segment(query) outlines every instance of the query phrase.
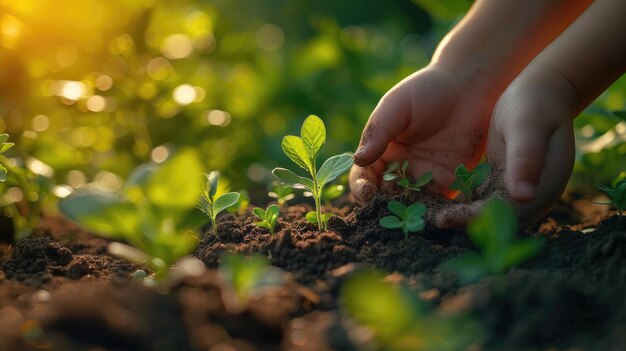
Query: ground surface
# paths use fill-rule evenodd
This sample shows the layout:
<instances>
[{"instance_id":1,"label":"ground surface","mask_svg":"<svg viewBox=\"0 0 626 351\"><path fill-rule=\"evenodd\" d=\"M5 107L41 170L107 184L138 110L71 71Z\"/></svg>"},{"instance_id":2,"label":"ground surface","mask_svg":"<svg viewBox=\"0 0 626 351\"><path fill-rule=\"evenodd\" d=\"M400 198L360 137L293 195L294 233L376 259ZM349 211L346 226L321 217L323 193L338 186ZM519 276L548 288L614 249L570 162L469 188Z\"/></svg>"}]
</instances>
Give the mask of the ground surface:
<instances>
[{"instance_id":1,"label":"ground surface","mask_svg":"<svg viewBox=\"0 0 626 351\"><path fill-rule=\"evenodd\" d=\"M250 215L222 217L219 227L219 239L207 232L195 254L209 268L178 277L169 294L158 293L155 288L144 286L130 275L141 267L125 263L106 254L107 241L84 232L73 224L58 218L44 218L34 238L3 249L0 264L0 350L25 350L46 348L56 350L359 350L367 340L355 337L351 325L338 308L338 292L342 282L360 267L375 267L394 274L391 279L405 283L437 309L472 315L487 331L475 350L626 350L626 218L620 219L582 200L569 200L558 205L543 223L520 234L545 236L548 240L546 248L540 255L502 277L484 279L477 284L461 287L454 276L438 269L441 264L473 248L462 230L437 231L430 227L423 233L405 239L400 232L380 228L376 221L386 213L385 199L378 199L363 208L331 209L341 215L330 220L328 231L322 233L302 219L310 207L298 205L283 209L275 238L256 227ZM222 297L223 286L216 272L222 254L229 251L266 254L273 264L287 272L284 285L254 299L243 312L235 312L225 306Z\"/></svg>"}]
</instances>

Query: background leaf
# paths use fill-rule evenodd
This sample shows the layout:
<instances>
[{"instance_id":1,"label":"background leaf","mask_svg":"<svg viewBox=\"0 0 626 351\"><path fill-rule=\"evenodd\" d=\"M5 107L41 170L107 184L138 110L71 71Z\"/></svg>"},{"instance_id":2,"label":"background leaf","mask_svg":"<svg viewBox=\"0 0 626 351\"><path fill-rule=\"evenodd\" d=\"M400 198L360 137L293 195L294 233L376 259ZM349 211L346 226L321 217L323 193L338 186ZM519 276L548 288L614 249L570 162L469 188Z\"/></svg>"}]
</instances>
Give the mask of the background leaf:
<instances>
[{"instance_id":1,"label":"background leaf","mask_svg":"<svg viewBox=\"0 0 626 351\"><path fill-rule=\"evenodd\" d=\"M186 149L173 156L172 158L163 163L151 178L148 184L146 194L151 203L158 207L165 208L190 209L194 207L199 200L202 192L202 179L203 167L197 152L191 149Z\"/></svg>"}]
</instances>

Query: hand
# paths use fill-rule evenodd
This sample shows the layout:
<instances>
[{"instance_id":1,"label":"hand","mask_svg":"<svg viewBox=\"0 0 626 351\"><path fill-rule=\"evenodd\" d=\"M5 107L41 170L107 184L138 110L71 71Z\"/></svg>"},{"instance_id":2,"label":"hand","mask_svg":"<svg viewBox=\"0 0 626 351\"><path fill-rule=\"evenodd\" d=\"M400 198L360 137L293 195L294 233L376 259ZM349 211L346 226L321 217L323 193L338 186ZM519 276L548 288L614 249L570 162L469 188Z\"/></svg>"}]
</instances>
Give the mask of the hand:
<instances>
[{"instance_id":1,"label":"hand","mask_svg":"<svg viewBox=\"0 0 626 351\"><path fill-rule=\"evenodd\" d=\"M471 167L479 161L484 152L491 113L498 95L486 79L477 79L473 76L457 74L436 65L431 65L406 78L390 90L381 100L371 115L362 135L360 144L355 154L355 164L350 173L350 184L352 193L359 202L366 202L377 193L382 184L382 174L390 161L409 161L409 174L415 178L428 171L433 171L433 181L429 186L429 190L444 194L449 194L448 186L455 180L454 170L461 162Z\"/></svg>"},{"instance_id":2,"label":"hand","mask_svg":"<svg viewBox=\"0 0 626 351\"><path fill-rule=\"evenodd\" d=\"M544 71L535 73L531 72L525 73L513 82L498 100L491 123L487 148L487 160L493 167L492 173L478 191L477 201L470 203L451 206L437 215L435 224L439 227L448 227L464 225L467 220L480 212L487 198L497 195L507 198L516 206L522 223L531 221L545 214L559 198L564 190L572 171L574 160L574 142L572 121L576 112L576 94L569 83L556 72Z\"/></svg>"}]
</instances>

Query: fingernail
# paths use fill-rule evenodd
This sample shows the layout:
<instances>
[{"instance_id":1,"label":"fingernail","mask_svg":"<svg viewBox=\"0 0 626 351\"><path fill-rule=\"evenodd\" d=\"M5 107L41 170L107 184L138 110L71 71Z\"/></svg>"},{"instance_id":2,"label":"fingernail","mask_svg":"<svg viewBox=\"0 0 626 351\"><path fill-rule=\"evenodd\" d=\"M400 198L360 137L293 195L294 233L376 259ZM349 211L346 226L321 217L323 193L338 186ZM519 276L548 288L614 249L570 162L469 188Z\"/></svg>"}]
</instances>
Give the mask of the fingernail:
<instances>
[{"instance_id":1,"label":"fingernail","mask_svg":"<svg viewBox=\"0 0 626 351\"><path fill-rule=\"evenodd\" d=\"M363 146L359 146L355 152L353 156L353 159L358 162L362 158L363 150L364 152L364 148Z\"/></svg>"},{"instance_id":2,"label":"fingernail","mask_svg":"<svg viewBox=\"0 0 626 351\"><path fill-rule=\"evenodd\" d=\"M523 198L526 199L530 199L534 198L536 191L536 190L535 186L531 183L527 181L522 181L517 184L516 191L518 196Z\"/></svg>"}]
</instances>

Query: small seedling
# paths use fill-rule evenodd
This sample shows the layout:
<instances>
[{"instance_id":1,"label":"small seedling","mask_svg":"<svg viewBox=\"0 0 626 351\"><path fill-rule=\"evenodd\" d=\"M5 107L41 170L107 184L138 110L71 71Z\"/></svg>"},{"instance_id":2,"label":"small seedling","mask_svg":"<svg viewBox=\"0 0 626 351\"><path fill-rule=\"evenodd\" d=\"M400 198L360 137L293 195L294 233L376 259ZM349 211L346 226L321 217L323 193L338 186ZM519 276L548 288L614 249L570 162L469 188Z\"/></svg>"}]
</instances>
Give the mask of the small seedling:
<instances>
[{"instance_id":1,"label":"small seedling","mask_svg":"<svg viewBox=\"0 0 626 351\"><path fill-rule=\"evenodd\" d=\"M264 210L261 208L254 208L252 211L253 213L260 221L255 222L254 224L262 228L268 229L271 235L274 236L274 229L276 225L279 214L279 206L274 204L269 206Z\"/></svg>"},{"instance_id":2,"label":"small seedling","mask_svg":"<svg viewBox=\"0 0 626 351\"><path fill-rule=\"evenodd\" d=\"M403 283L395 284L385 279L385 274L371 270L365 270L351 274L340 287L339 298L340 307L351 319L367 329L373 338L365 338L372 344L357 345L356 349L398 351L443 351L466 350L470 344L475 342L481 338L481 332L480 325L475 320L459 315L444 314L438 313L436 309L429 309L428 305Z\"/></svg>"},{"instance_id":3,"label":"small seedling","mask_svg":"<svg viewBox=\"0 0 626 351\"><path fill-rule=\"evenodd\" d=\"M123 241L128 244L116 242L109 244L108 249L109 253L127 260L149 266L154 272L157 280L165 279L171 265L194 249L198 242L198 237L190 225L184 224L184 220L195 211L195 207L202 193L202 164L199 156L194 150L183 150L159 165L153 164L145 164L138 167L133 171L120 192L106 191L102 189L88 187L74 191L71 195L60 201L59 208L68 218L77 222L86 229L106 238Z\"/></svg>"},{"instance_id":4,"label":"small seedling","mask_svg":"<svg viewBox=\"0 0 626 351\"><path fill-rule=\"evenodd\" d=\"M394 162L390 164L387 171L383 175L383 179L386 181L396 181L396 184L400 186L404 190L404 194L407 195L411 191L419 192L422 188L432 180L433 176L432 172L427 172L423 174L412 184L407 175L407 170L409 165L408 161L404 161L401 166L399 162Z\"/></svg>"},{"instance_id":5,"label":"small seedling","mask_svg":"<svg viewBox=\"0 0 626 351\"><path fill-rule=\"evenodd\" d=\"M379 225L388 229L394 229L401 228L403 233L404 233L405 239L408 239L408 232L417 232L423 230L425 226L425 220L422 218L426 211L426 206L422 203L417 202L407 207L400 202L395 200L393 200L388 203L388 207L393 215L385 216L379 220Z\"/></svg>"},{"instance_id":6,"label":"small seedling","mask_svg":"<svg viewBox=\"0 0 626 351\"><path fill-rule=\"evenodd\" d=\"M467 228L468 237L481 249L481 253L470 253L448 263L444 268L456 272L462 283L473 283L485 275L505 273L510 268L520 264L539 252L543 246L543 241L535 238L521 239L516 238L517 224L517 219L514 208L501 198L493 198L487 202L481 214L469 222Z\"/></svg>"},{"instance_id":7,"label":"small seedling","mask_svg":"<svg viewBox=\"0 0 626 351\"><path fill-rule=\"evenodd\" d=\"M268 194L269 197L276 199L277 204L282 207L287 201L291 200L296 196L293 193L293 189L291 186L283 184L279 182L273 182L271 190Z\"/></svg>"},{"instance_id":8,"label":"small seedling","mask_svg":"<svg viewBox=\"0 0 626 351\"><path fill-rule=\"evenodd\" d=\"M319 230L326 230L326 224L324 220L317 221L318 218L323 218L321 210L321 202L324 186L349 169L353 164L352 153L346 153L339 155L333 156L326 160L318 170L316 164L316 160L320 150L326 139L326 130L323 122L319 117L311 115L303 123L300 137L289 135L284 137L282 143L282 148L285 154L296 164L309 172L311 178L302 177L287 169L283 168L275 168L272 173L282 182L295 188L303 188L311 192L315 201L315 217Z\"/></svg>"},{"instance_id":9,"label":"small seedling","mask_svg":"<svg viewBox=\"0 0 626 351\"><path fill-rule=\"evenodd\" d=\"M221 284L222 299L226 308L233 313L238 313L245 309L251 299L260 294L266 289L281 286L283 283L283 271L276 267L271 266L267 258L260 255L254 255L248 258L240 254L228 253L221 257L221 263L219 269L219 276Z\"/></svg>"},{"instance_id":10,"label":"small seedling","mask_svg":"<svg viewBox=\"0 0 626 351\"><path fill-rule=\"evenodd\" d=\"M6 142L8 140L9 136L8 134L0 134L0 154L4 153L5 152L9 149L14 146L14 143ZM0 165L0 182L2 182L6 181L7 175L7 170L5 166L1 164Z\"/></svg>"},{"instance_id":11,"label":"small seedling","mask_svg":"<svg viewBox=\"0 0 626 351\"><path fill-rule=\"evenodd\" d=\"M480 163L472 171L468 171L464 164L459 165L455 170L456 179L450 187L453 190L458 190L462 192L468 202L472 201L476 190L486 179L491 171L491 166L486 163Z\"/></svg>"},{"instance_id":12,"label":"small seedling","mask_svg":"<svg viewBox=\"0 0 626 351\"><path fill-rule=\"evenodd\" d=\"M623 216L626 209L626 179L622 179L616 182L614 187L603 186L599 186L599 189L609 197L610 201L605 203L596 202L594 203L605 205L611 205L615 206L619 216Z\"/></svg>"},{"instance_id":13,"label":"small seedling","mask_svg":"<svg viewBox=\"0 0 626 351\"><path fill-rule=\"evenodd\" d=\"M216 197L220 174L218 171L213 171L208 174L205 174L206 180L198 208L208 216L211 220L212 227L215 235L218 236L216 220L219 213L231 206L235 205L240 197L240 194L236 192L229 192Z\"/></svg>"}]
</instances>

